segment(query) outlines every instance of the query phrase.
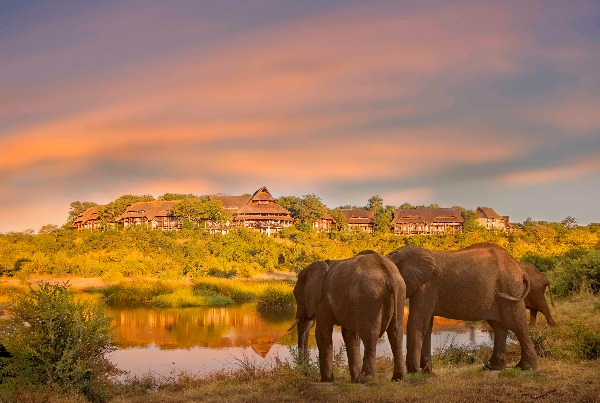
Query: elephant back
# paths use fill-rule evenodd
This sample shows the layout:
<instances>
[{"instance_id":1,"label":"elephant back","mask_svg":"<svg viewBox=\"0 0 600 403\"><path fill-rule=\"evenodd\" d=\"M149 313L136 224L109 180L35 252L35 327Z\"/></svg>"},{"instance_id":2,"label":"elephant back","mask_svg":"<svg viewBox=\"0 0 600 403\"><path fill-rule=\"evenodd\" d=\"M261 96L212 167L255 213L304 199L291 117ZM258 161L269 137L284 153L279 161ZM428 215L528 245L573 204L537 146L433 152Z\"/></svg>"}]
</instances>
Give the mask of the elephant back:
<instances>
[{"instance_id":1,"label":"elephant back","mask_svg":"<svg viewBox=\"0 0 600 403\"><path fill-rule=\"evenodd\" d=\"M403 246L391 252L387 256L397 267L406 285L406 289L408 297L423 285L432 280L433 276L439 269L439 264L430 251L423 248L411 246Z\"/></svg>"}]
</instances>

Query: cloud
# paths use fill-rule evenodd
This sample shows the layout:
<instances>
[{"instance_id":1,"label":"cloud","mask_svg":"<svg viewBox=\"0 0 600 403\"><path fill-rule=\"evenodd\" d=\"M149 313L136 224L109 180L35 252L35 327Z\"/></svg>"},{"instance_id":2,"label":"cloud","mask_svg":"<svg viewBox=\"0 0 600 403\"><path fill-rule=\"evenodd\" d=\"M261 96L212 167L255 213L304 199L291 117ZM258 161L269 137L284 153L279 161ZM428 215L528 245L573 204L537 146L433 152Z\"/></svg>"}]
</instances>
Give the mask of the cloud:
<instances>
[{"instance_id":1,"label":"cloud","mask_svg":"<svg viewBox=\"0 0 600 403\"><path fill-rule=\"evenodd\" d=\"M559 165L550 167L525 170L508 174L499 178L499 181L506 186L514 186L518 187L535 186L546 184L558 183L570 180L600 173L600 155L594 155L583 158L579 158L566 161Z\"/></svg>"}]
</instances>

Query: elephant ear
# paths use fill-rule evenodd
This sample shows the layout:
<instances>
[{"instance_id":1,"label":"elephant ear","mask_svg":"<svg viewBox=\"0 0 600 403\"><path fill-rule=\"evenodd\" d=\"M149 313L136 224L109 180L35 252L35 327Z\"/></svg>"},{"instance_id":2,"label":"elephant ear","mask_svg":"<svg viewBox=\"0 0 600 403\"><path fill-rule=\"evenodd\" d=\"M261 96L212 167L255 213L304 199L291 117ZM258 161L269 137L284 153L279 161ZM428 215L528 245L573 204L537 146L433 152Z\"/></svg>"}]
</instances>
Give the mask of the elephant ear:
<instances>
[{"instance_id":1,"label":"elephant ear","mask_svg":"<svg viewBox=\"0 0 600 403\"><path fill-rule=\"evenodd\" d=\"M319 261L313 263L305 268L301 273L298 281L301 282L302 289L301 293L304 311L304 316L307 318L314 318L317 304L321 301L323 294L324 283L329 266L327 262L323 261Z\"/></svg>"},{"instance_id":2,"label":"elephant ear","mask_svg":"<svg viewBox=\"0 0 600 403\"><path fill-rule=\"evenodd\" d=\"M405 246L395 250L387 256L398 268L406 284L408 297L423 285L429 282L438 268L438 263L429 251L422 248L410 246Z\"/></svg>"}]
</instances>

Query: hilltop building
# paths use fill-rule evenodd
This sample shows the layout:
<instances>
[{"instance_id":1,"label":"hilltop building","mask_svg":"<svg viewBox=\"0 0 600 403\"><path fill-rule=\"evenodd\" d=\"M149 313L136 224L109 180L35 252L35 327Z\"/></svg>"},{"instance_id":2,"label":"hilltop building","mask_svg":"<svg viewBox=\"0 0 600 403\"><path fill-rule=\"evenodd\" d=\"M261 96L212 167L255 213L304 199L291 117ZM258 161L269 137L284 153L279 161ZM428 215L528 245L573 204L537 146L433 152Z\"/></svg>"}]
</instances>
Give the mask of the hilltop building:
<instances>
[{"instance_id":1,"label":"hilltop building","mask_svg":"<svg viewBox=\"0 0 600 403\"><path fill-rule=\"evenodd\" d=\"M399 234L436 234L448 232L462 231L464 221L460 209L456 208L416 208L414 209L397 209L394 213L394 217L391 223L394 233Z\"/></svg>"},{"instance_id":2,"label":"hilltop building","mask_svg":"<svg viewBox=\"0 0 600 403\"><path fill-rule=\"evenodd\" d=\"M161 201L139 202L134 203L128 206L126 210L117 220L125 228L135 225L145 225L152 229L172 230L177 229L181 229L182 224L180 219L171 213L172 207L180 201L178 200L174 201Z\"/></svg>"},{"instance_id":3,"label":"hilltop building","mask_svg":"<svg viewBox=\"0 0 600 403\"><path fill-rule=\"evenodd\" d=\"M342 209L343 214L345 215L348 226L350 230L371 233L371 235L374 231L374 212L370 210L360 209Z\"/></svg>"},{"instance_id":4,"label":"hilltop building","mask_svg":"<svg viewBox=\"0 0 600 403\"><path fill-rule=\"evenodd\" d=\"M284 228L291 226L294 221L289 210L286 209L279 205L264 185L250 196L209 195L210 201L221 201L225 210L230 215L230 220L225 223L209 223L207 229L212 233L228 233L230 229L238 227L243 227L256 229L269 236L276 234Z\"/></svg>"},{"instance_id":5,"label":"hilltop building","mask_svg":"<svg viewBox=\"0 0 600 403\"><path fill-rule=\"evenodd\" d=\"M505 231L510 229L509 218L508 216L500 216L493 208L485 207L478 207L475 211L477 215L477 222L481 225L487 229L501 230Z\"/></svg>"},{"instance_id":6,"label":"hilltop building","mask_svg":"<svg viewBox=\"0 0 600 403\"><path fill-rule=\"evenodd\" d=\"M100 206L94 206L87 209L78 215L71 226L79 231L86 230L100 230L100 224L98 216L98 211Z\"/></svg>"}]
</instances>

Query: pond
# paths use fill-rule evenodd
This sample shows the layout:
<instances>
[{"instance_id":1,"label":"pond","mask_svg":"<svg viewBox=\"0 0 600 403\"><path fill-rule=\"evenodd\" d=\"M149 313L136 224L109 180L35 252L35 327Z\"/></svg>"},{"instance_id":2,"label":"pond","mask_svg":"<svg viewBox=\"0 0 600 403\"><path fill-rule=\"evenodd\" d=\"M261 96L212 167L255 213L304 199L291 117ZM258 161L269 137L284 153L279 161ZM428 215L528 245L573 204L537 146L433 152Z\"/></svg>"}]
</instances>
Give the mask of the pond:
<instances>
[{"instance_id":1,"label":"pond","mask_svg":"<svg viewBox=\"0 0 600 403\"><path fill-rule=\"evenodd\" d=\"M234 369L242 361L252 360L258 365L271 365L276 359L292 361L290 347L296 345L296 331L286 332L294 320L294 314L275 318L268 318L259 314L254 303L234 306L218 307L163 309L147 308L107 308L107 314L112 317L116 328L118 350L110 354L110 359L116 366L134 376L142 376L149 373L167 378L182 371L204 374L225 369ZM465 322L436 318L433 329L432 344L433 349L449 344L470 345L492 344L491 333L468 326ZM384 335L378 345L377 356L391 356L391 349ZM336 353L343 344L340 328L336 327L332 336ZM317 353L313 327L310 341L311 355L316 359ZM406 335L403 342L406 346ZM405 327L407 315L405 311Z\"/></svg>"}]
</instances>

